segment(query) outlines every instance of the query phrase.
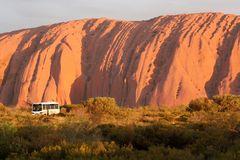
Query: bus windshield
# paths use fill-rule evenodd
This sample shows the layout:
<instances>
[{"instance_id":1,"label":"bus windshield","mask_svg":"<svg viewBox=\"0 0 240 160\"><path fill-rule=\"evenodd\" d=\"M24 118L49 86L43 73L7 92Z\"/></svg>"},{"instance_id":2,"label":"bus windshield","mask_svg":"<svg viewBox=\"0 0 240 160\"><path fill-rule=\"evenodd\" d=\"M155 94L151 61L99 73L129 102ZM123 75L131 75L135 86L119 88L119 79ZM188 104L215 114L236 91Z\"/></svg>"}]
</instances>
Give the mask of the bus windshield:
<instances>
[{"instance_id":1,"label":"bus windshield","mask_svg":"<svg viewBox=\"0 0 240 160\"><path fill-rule=\"evenodd\" d=\"M33 104L33 111L41 111L42 109L41 105L39 104Z\"/></svg>"}]
</instances>

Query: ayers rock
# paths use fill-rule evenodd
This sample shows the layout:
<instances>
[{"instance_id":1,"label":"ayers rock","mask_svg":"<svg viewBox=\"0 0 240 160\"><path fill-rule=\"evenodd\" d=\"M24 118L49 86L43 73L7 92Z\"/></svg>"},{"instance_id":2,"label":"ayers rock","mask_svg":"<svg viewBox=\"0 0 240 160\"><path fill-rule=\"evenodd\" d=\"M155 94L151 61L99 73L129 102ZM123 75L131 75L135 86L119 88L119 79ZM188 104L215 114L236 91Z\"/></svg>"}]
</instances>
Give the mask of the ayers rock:
<instances>
[{"instance_id":1,"label":"ayers rock","mask_svg":"<svg viewBox=\"0 0 240 160\"><path fill-rule=\"evenodd\" d=\"M202 14L188 14L169 16L162 16L146 21L120 21L103 18L97 19L87 19L69 22L0 34L0 103L8 105L23 105L28 102L45 101L53 100L58 101L62 104L71 103L77 103L90 97L103 96L114 97L120 105L136 106L141 105L173 105L184 104L197 97L210 97L216 94L234 93L232 94L240 94L240 16L217 13L204 13Z\"/></svg>"}]
</instances>

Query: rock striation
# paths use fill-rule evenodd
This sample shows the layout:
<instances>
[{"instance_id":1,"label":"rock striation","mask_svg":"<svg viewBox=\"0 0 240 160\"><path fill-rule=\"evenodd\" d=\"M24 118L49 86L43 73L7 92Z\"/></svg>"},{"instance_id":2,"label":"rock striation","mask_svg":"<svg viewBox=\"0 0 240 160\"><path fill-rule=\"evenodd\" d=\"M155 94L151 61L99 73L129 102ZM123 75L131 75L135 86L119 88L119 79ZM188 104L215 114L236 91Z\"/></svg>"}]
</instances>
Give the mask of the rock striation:
<instances>
[{"instance_id":1,"label":"rock striation","mask_svg":"<svg viewBox=\"0 0 240 160\"><path fill-rule=\"evenodd\" d=\"M201 14L189 14L162 16L146 21L120 21L103 18L97 19L87 19L62 23L0 34L0 103L8 105L24 105L28 103L39 101L58 101L62 104L70 103L75 104L90 97L103 96L114 97L120 105L136 106L141 105L175 105L187 103L191 100L198 97L210 97L216 94L234 93L232 94L240 94L240 16L217 13L203 13Z\"/></svg>"}]
</instances>

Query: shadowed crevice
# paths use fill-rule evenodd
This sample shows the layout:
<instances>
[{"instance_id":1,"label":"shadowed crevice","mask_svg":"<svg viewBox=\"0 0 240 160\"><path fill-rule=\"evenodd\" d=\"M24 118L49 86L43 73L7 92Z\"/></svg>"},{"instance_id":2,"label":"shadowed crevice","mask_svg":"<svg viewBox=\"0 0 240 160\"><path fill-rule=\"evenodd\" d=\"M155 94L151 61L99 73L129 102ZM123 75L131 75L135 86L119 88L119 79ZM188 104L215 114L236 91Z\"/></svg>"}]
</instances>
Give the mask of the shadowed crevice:
<instances>
[{"instance_id":1,"label":"shadowed crevice","mask_svg":"<svg viewBox=\"0 0 240 160\"><path fill-rule=\"evenodd\" d=\"M237 34L240 30L240 25L238 24L236 24L230 33L226 33L224 37L225 37L221 46L218 48L217 53L219 55L215 64L213 73L210 79L205 85L205 89L208 97L210 98L215 95L219 94L219 92L218 88L221 82L228 74L230 65L229 65L233 47L234 47L234 43L237 37Z\"/></svg>"},{"instance_id":2,"label":"shadowed crevice","mask_svg":"<svg viewBox=\"0 0 240 160\"><path fill-rule=\"evenodd\" d=\"M179 43L179 39L181 35L181 30L183 26L184 18L180 19L179 20L178 26L172 28L172 31L164 41L160 47L155 60L153 64L154 64L154 68L155 68L152 75L151 74L151 79L149 83L149 85L145 86L142 91L139 99L137 103L138 104L146 105L149 104L150 99L154 96L154 90L155 90L157 86L159 86L158 90L160 91L158 92L162 92L163 88L165 82L175 55L176 47L177 49L180 44ZM171 18L168 20L172 20Z\"/></svg>"},{"instance_id":3,"label":"shadowed crevice","mask_svg":"<svg viewBox=\"0 0 240 160\"><path fill-rule=\"evenodd\" d=\"M230 87L231 91L229 91L233 94L240 94L240 73L238 73L235 79L230 85Z\"/></svg>"},{"instance_id":4,"label":"shadowed crevice","mask_svg":"<svg viewBox=\"0 0 240 160\"><path fill-rule=\"evenodd\" d=\"M1 85L0 92L1 98L1 102L6 105L14 105L17 103L21 85L21 80L26 67L31 58L31 55L35 52L40 40L39 34L43 32L46 28L47 27L41 27L30 30L29 32L25 33L15 52L12 56L6 69L5 68L4 77ZM27 48L23 50L22 50L26 43L30 42L29 41L34 35L38 35L32 41L31 45Z\"/></svg>"}]
</instances>

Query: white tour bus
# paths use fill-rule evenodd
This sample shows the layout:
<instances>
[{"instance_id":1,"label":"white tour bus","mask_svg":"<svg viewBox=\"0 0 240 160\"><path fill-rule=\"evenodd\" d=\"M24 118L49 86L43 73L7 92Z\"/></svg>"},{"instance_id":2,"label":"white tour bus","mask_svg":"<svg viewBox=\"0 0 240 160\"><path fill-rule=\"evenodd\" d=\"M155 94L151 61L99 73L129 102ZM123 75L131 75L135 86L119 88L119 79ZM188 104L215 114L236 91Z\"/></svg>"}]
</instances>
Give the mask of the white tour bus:
<instances>
[{"instance_id":1,"label":"white tour bus","mask_svg":"<svg viewBox=\"0 0 240 160\"><path fill-rule=\"evenodd\" d=\"M32 114L39 114L46 115L59 114L60 112L60 108L58 103L56 102L40 102L38 103L33 103L32 106Z\"/></svg>"}]
</instances>

